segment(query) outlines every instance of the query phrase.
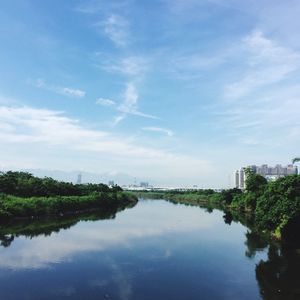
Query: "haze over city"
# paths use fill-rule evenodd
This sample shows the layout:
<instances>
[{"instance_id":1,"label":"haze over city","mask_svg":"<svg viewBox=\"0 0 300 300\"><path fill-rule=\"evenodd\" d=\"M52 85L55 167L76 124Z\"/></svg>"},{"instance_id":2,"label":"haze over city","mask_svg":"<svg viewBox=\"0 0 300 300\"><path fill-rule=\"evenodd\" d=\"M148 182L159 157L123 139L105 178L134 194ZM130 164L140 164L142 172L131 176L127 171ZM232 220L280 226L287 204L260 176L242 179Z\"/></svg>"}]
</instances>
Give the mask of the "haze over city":
<instances>
[{"instance_id":1,"label":"haze over city","mask_svg":"<svg viewBox=\"0 0 300 300\"><path fill-rule=\"evenodd\" d=\"M38 169L112 174L122 174L167 185L196 184L201 187L228 187L228 178L239 167L255 164L287 165L299 152L300 117L300 75L300 2L272 0L253 1L223 0L167 0L143 1L125 0L57 1L11 0L0 3L0 77L0 168L4 170Z\"/></svg>"}]
</instances>

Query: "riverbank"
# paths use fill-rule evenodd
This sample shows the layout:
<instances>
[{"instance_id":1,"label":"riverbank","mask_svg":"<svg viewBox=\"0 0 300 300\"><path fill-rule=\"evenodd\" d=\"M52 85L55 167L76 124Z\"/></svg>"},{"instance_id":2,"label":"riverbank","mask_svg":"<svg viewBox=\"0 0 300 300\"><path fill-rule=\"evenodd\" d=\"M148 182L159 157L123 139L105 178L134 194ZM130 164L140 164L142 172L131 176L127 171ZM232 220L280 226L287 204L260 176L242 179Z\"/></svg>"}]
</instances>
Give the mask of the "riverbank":
<instances>
[{"instance_id":1,"label":"riverbank","mask_svg":"<svg viewBox=\"0 0 300 300\"><path fill-rule=\"evenodd\" d=\"M6 221L12 219L37 218L53 216L75 215L82 212L89 212L95 210L100 210L115 209L134 206L139 199L131 193L125 192L118 186L114 186L110 187L102 183L96 184L75 184L68 182L61 182L48 177L42 178L36 177L29 173L9 171L5 173L0 173L0 221Z\"/></svg>"},{"instance_id":2,"label":"riverbank","mask_svg":"<svg viewBox=\"0 0 300 300\"><path fill-rule=\"evenodd\" d=\"M51 216L60 216L73 214L77 214L80 212L111 208L115 208L135 205L138 201L136 197L130 193L122 192L100 193L96 193L84 196L66 196L44 197L36 197L24 198L7 195L0 195L0 216L1 220L28 218L37 218Z\"/></svg>"},{"instance_id":3,"label":"riverbank","mask_svg":"<svg viewBox=\"0 0 300 300\"><path fill-rule=\"evenodd\" d=\"M217 193L212 190L200 190L198 191L183 192L171 191L160 191L158 192L146 191L130 192L137 196L142 198L153 199L164 199L169 201L173 201L177 203L188 204L196 204L194 205L203 204L222 204L219 197L219 193Z\"/></svg>"},{"instance_id":4,"label":"riverbank","mask_svg":"<svg viewBox=\"0 0 300 300\"><path fill-rule=\"evenodd\" d=\"M247 188L243 191L236 188L215 192L212 190L197 190L185 192L177 191L155 192L139 192L136 194L140 197L156 199L165 199L175 203L204 206L210 209L214 207L218 207L224 211L237 212L241 215L247 214L253 216L254 223L256 230L263 232L268 232L276 239L287 245L300 248L300 240L299 236L300 226L300 175L291 175L269 182L263 177L248 170L246 184Z\"/></svg>"}]
</instances>

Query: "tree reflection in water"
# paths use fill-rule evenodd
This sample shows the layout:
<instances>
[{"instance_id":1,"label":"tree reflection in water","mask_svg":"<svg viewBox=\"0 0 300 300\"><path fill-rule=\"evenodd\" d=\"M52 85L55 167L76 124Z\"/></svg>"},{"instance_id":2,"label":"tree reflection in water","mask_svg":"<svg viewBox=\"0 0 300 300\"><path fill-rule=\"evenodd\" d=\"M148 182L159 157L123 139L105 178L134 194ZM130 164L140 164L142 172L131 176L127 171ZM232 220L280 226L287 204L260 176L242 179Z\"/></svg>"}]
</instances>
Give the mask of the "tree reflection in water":
<instances>
[{"instance_id":1,"label":"tree reflection in water","mask_svg":"<svg viewBox=\"0 0 300 300\"><path fill-rule=\"evenodd\" d=\"M268 255L267 259L258 261L255 269L257 281L262 299L267 300L300 300L300 254L299 239L295 233L291 235L286 234L283 244L279 244L272 240L268 234L256 230L253 216L235 211L225 211L223 218L225 223L230 225L234 222L238 222L249 228L245 234L245 245L246 247L245 256L251 259L260 251L267 251ZM52 219L36 220L16 221L10 224L0 224L0 246L5 247L9 247L16 237L21 236L32 238L39 235L49 235L53 232L57 232L63 229L67 229L73 226L80 221L89 221L115 218L117 210L110 210ZM208 207L202 206L209 214L215 209L220 209L210 206ZM292 239L292 243L288 243Z\"/></svg>"},{"instance_id":2,"label":"tree reflection in water","mask_svg":"<svg viewBox=\"0 0 300 300\"><path fill-rule=\"evenodd\" d=\"M227 210L219 206L199 204L199 206L205 209L210 213L214 209L218 209L224 212L223 217L225 224L231 225L234 222L238 222L248 228L245 234L246 239L245 242L246 249L245 256L251 259L254 258L257 252L268 251L268 258L266 261L262 260L256 265L256 277L259 287L262 299L267 300L300 300L300 238L299 234L300 230L300 218L296 218L289 223L286 227L286 232L283 232L283 236L282 243L276 242L271 238L269 234L259 231L255 226L255 222L253 214L232 210Z\"/></svg>"},{"instance_id":3,"label":"tree reflection in water","mask_svg":"<svg viewBox=\"0 0 300 300\"><path fill-rule=\"evenodd\" d=\"M268 234L257 231L252 220L238 213L225 212L223 217L225 223L230 225L232 220L241 222L241 223L249 228L245 235L246 239L245 242L246 248L245 255L249 258L254 258L257 252L260 251L267 250L268 254L268 260L261 260L256 266L255 272L261 295L264 300L300 300L300 254L299 243L300 237L290 233L284 235L282 244L272 240ZM294 223L292 228L295 228Z\"/></svg>"},{"instance_id":4,"label":"tree reflection in water","mask_svg":"<svg viewBox=\"0 0 300 300\"><path fill-rule=\"evenodd\" d=\"M16 237L24 236L30 239L41 235L48 236L55 232L57 233L61 230L68 229L75 225L80 221L95 221L103 219L114 219L117 212L125 209L127 207L116 208L112 207L112 208L101 209L101 211L86 212L82 212L75 215L67 215L62 217L58 217L37 219L15 220L8 223L0 224L0 246L5 247L9 247Z\"/></svg>"},{"instance_id":5,"label":"tree reflection in water","mask_svg":"<svg viewBox=\"0 0 300 300\"><path fill-rule=\"evenodd\" d=\"M264 300L279 300L300 299L300 256L298 251L289 249L288 250L280 249L274 245L269 245L268 252L268 261L260 261L256 268L256 277L260 288L260 292Z\"/></svg>"}]
</instances>

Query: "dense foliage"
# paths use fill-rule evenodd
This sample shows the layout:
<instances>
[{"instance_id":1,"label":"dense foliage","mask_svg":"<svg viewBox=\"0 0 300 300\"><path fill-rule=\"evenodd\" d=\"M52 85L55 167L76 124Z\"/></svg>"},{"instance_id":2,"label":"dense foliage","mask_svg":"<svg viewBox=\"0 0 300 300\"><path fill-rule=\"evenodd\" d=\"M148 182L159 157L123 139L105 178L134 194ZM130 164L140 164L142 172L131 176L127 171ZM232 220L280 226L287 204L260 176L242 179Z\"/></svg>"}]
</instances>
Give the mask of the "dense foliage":
<instances>
[{"instance_id":1,"label":"dense foliage","mask_svg":"<svg viewBox=\"0 0 300 300\"><path fill-rule=\"evenodd\" d=\"M161 199L170 200L176 203L192 204L197 205L202 203L213 202L220 202L220 195L211 189L199 189L201 190L196 190L182 191L178 190L164 191L142 191L134 192L135 195L136 193L139 197L151 199Z\"/></svg>"},{"instance_id":2,"label":"dense foliage","mask_svg":"<svg viewBox=\"0 0 300 300\"><path fill-rule=\"evenodd\" d=\"M237 191L237 189L232 189L222 192L220 196L220 200L232 208L240 209L245 211L250 210L254 212L256 225L260 228L271 230L278 237L282 237L282 234L296 237L295 236L299 228L300 218L300 175L291 175L277 179L277 180L268 182L264 177L247 170L246 187L245 191L242 193Z\"/></svg>"},{"instance_id":3,"label":"dense foliage","mask_svg":"<svg viewBox=\"0 0 300 300\"><path fill-rule=\"evenodd\" d=\"M66 213L74 213L85 210L95 208L118 207L131 202L135 203L136 199L130 195L122 192L99 193L95 192L85 196L66 196L44 197L33 197L24 199L20 197L5 195L0 196L0 218L6 219L13 217L36 217L54 215L62 215Z\"/></svg>"},{"instance_id":4,"label":"dense foliage","mask_svg":"<svg viewBox=\"0 0 300 300\"><path fill-rule=\"evenodd\" d=\"M44 197L60 195L61 196L77 196L88 195L94 192L104 192L119 191L123 190L118 186L115 186L111 188L104 184L75 184L68 182L61 182L48 177L42 178L36 177L29 173L25 172L15 172L9 171L5 173L0 173L0 193L22 197L39 197L44 196Z\"/></svg>"},{"instance_id":5,"label":"dense foliage","mask_svg":"<svg viewBox=\"0 0 300 300\"><path fill-rule=\"evenodd\" d=\"M294 222L296 218L300 218L300 176L296 175L290 175L279 179L273 182L268 183L266 187L263 192L257 200L256 214L256 218L258 223L260 227L264 227L272 230L277 229L277 233L280 234L280 231L290 222Z\"/></svg>"},{"instance_id":6,"label":"dense foliage","mask_svg":"<svg viewBox=\"0 0 300 300\"><path fill-rule=\"evenodd\" d=\"M40 217L43 216L68 214L91 209L102 209L124 207L122 206L134 204L138 201L133 195L123 192L119 186L109 187L104 184L74 184L66 182L60 182L48 177L44 178L39 178L35 177L31 174L23 172L10 172L0 173L0 221L12 218Z\"/></svg>"}]
</instances>

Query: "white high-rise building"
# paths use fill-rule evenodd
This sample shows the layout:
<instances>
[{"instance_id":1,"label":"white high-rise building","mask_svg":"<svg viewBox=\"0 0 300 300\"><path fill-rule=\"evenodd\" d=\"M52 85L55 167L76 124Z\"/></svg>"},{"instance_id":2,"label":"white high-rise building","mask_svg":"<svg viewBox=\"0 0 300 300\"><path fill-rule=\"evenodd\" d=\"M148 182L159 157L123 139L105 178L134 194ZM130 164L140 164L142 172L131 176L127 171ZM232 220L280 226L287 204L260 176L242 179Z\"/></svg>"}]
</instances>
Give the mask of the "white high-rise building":
<instances>
[{"instance_id":1,"label":"white high-rise building","mask_svg":"<svg viewBox=\"0 0 300 300\"><path fill-rule=\"evenodd\" d=\"M239 170L235 171L234 175L235 181L235 187L238 188L239 188L239 171L237 171Z\"/></svg>"},{"instance_id":2,"label":"white high-rise building","mask_svg":"<svg viewBox=\"0 0 300 300\"><path fill-rule=\"evenodd\" d=\"M264 164L260 166L253 165L248 167L255 173L261 175L267 179L268 180L275 180L281 177L283 177L289 175L296 175L298 174L298 170L297 166L291 165L283 166L279 164L278 164L274 167L270 167L266 164ZM242 189L245 189L246 185L245 186L246 176L245 172L246 168L244 167L235 172L235 187Z\"/></svg>"},{"instance_id":3,"label":"white high-rise building","mask_svg":"<svg viewBox=\"0 0 300 300\"><path fill-rule=\"evenodd\" d=\"M236 171L235 174L235 187L240 189L244 189L245 187L245 176L246 176L245 172L245 168L241 168L241 169Z\"/></svg>"},{"instance_id":4,"label":"white high-rise building","mask_svg":"<svg viewBox=\"0 0 300 300\"><path fill-rule=\"evenodd\" d=\"M240 171L240 175L239 173L240 177L240 180L239 178L240 183L240 187L238 188L243 189L245 188L245 178L246 180L245 168L241 168Z\"/></svg>"}]
</instances>

